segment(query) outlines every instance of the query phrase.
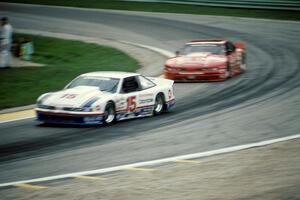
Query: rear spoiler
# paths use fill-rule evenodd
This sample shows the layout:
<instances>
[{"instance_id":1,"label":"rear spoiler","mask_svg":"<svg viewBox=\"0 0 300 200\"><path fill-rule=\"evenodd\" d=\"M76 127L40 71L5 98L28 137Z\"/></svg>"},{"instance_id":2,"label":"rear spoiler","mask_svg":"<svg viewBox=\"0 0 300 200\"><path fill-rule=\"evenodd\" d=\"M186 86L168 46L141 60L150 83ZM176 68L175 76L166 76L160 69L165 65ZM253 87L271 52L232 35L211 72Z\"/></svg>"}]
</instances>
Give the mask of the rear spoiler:
<instances>
[{"instance_id":1,"label":"rear spoiler","mask_svg":"<svg viewBox=\"0 0 300 200\"><path fill-rule=\"evenodd\" d=\"M246 48L245 43L239 42L235 43L234 42L235 47L241 49L245 49Z\"/></svg>"}]
</instances>

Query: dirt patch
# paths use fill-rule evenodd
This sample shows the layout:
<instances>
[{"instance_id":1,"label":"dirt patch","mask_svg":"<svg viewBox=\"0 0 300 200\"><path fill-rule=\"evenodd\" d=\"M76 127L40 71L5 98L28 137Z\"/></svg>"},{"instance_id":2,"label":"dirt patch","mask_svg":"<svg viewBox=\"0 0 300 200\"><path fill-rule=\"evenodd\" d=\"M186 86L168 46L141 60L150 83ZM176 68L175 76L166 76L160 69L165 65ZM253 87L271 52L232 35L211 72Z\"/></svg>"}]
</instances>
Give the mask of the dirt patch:
<instances>
[{"instance_id":1,"label":"dirt patch","mask_svg":"<svg viewBox=\"0 0 300 200\"><path fill-rule=\"evenodd\" d=\"M153 172L120 172L116 174L111 174L105 175L106 180L82 180L76 179L54 184L47 189L34 191L15 188L11 188L0 191L1 199L40 200L61 199L76 200L83 199L88 200L101 199L126 200L145 199L149 200L158 199L186 200L231 199L261 199L265 200L284 199L298 199L300 196L300 160L299 156L300 148L300 139L283 142L264 147L246 150L228 154L201 159L199 163L184 163L172 164L156 167L157 170Z\"/></svg>"}]
</instances>

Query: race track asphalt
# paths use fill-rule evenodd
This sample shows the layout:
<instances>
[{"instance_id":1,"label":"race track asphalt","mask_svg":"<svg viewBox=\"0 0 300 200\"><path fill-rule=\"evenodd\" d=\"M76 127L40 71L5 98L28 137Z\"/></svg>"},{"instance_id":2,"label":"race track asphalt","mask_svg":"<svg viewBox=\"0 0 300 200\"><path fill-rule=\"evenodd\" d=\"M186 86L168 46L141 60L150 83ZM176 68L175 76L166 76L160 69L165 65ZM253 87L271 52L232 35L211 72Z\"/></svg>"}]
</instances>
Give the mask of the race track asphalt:
<instances>
[{"instance_id":1,"label":"race track asphalt","mask_svg":"<svg viewBox=\"0 0 300 200\"><path fill-rule=\"evenodd\" d=\"M247 46L248 58L247 73L224 82L212 83L175 84L175 94L177 98L177 105L173 112L155 117L124 121L108 127L82 127L48 126L40 125L32 119L23 120L0 124L0 183L101 168L180 155L205 151L297 134L300 130L300 45L300 23L288 21L277 21L227 17L202 16L167 14L76 9L39 6L29 6L0 3L0 15L7 15L11 20L15 28L57 32L116 40L123 40L157 47L173 52L180 47L183 43L192 39L228 39L234 41L244 41Z\"/></svg>"}]
</instances>

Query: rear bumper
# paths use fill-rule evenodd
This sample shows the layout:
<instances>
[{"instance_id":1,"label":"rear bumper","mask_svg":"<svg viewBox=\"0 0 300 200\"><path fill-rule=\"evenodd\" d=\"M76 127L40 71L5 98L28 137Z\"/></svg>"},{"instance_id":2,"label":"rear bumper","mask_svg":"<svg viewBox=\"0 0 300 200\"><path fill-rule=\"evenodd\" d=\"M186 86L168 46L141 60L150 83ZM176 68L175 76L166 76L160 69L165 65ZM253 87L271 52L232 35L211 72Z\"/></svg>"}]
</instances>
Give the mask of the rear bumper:
<instances>
[{"instance_id":1,"label":"rear bumper","mask_svg":"<svg viewBox=\"0 0 300 200\"><path fill-rule=\"evenodd\" d=\"M175 72L165 71L164 74L165 78L173 80L177 82L181 82L180 81L184 82L188 82L207 81L223 81L227 79L226 74L224 73L214 72L210 72L196 73L198 72L193 73L187 72L189 73L181 72Z\"/></svg>"},{"instance_id":2,"label":"rear bumper","mask_svg":"<svg viewBox=\"0 0 300 200\"><path fill-rule=\"evenodd\" d=\"M103 114L83 114L65 113L61 113L48 111L44 111L36 110L36 118L37 120L45 123L54 124L60 124L79 125L92 125L103 124Z\"/></svg>"}]
</instances>

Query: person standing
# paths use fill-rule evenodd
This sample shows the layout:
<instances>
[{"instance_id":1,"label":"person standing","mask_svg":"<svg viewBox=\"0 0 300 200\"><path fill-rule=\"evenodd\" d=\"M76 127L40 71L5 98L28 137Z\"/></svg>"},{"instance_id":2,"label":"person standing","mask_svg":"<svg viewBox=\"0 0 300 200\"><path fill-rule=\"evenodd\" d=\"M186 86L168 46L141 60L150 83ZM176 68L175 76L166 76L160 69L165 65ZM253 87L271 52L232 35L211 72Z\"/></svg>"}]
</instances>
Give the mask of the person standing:
<instances>
[{"instance_id":1,"label":"person standing","mask_svg":"<svg viewBox=\"0 0 300 200\"><path fill-rule=\"evenodd\" d=\"M1 20L1 25L0 44L0 68L10 67L11 63L11 54L12 38L12 34L13 30L11 25L10 25L7 17L2 17Z\"/></svg>"}]
</instances>

